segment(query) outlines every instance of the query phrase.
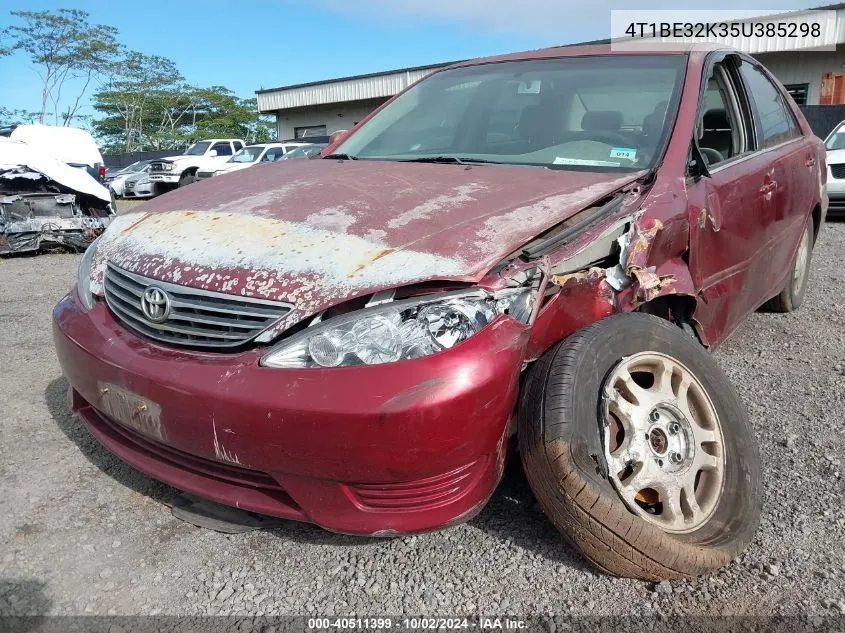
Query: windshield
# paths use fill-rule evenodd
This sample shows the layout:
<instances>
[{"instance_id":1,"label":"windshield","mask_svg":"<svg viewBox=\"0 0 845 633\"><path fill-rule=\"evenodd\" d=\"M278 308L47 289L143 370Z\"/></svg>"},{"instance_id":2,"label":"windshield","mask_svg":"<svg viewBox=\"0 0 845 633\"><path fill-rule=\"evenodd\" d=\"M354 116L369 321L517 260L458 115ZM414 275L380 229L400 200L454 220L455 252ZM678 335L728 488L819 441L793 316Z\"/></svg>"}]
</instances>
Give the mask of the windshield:
<instances>
[{"instance_id":1,"label":"windshield","mask_svg":"<svg viewBox=\"0 0 845 633\"><path fill-rule=\"evenodd\" d=\"M199 142L190 146L182 155L204 155L210 145L210 142Z\"/></svg>"},{"instance_id":2,"label":"windshield","mask_svg":"<svg viewBox=\"0 0 845 633\"><path fill-rule=\"evenodd\" d=\"M231 159L226 162L237 163L251 163L258 160L265 148L260 146L248 146L237 152Z\"/></svg>"},{"instance_id":3,"label":"windshield","mask_svg":"<svg viewBox=\"0 0 845 633\"><path fill-rule=\"evenodd\" d=\"M286 160L294 158L303 158L311 156L315 153L318 153L325 145L309 144L305 145L299 146L291 150L279 159L282 160Z\"/></svg>"},{"instance_id":4,"label":"windshield","mask_svg":"<svg viewBox=\"0 0 845 633\"><path fill-rule=\"evenodd\" d=\"M845 122L841 122L828 137L825 142L825 146L827 150L832 150L845 149Z\"/></svg>"},{"instance_id":5,"label":"windshield","mask_svg":"<svg viewBox=\"0 0 845 633\"><path fill-rule=\"evenodd\" d=\"M433 74L393 101L337 147L335 153L359 159L405 160L456 158L463 160L598 171L618 171L649 168L658 161L672 129L687 59L681 55L580 57L495 63L454 69Z\"/></svg>"},{"instance_id":6,"label":"windshield","mask_svg":"<svg viewBox=\"0 0 845 633\"><path fill-rule=\"evenodd\" d=\"M139 171L146 165L147 161L138 161L124 168L118 172L123 174L130 173L134 173Z\"/></svg>"}]
</instances>

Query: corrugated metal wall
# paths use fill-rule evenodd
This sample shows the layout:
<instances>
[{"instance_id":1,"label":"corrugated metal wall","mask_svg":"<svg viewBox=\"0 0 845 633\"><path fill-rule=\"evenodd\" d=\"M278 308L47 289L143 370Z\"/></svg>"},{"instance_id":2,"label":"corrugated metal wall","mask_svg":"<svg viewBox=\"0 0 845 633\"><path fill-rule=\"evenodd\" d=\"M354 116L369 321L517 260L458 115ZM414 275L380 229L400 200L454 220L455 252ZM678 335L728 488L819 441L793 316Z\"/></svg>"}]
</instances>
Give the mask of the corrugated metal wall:
<instances>
[{"instance_id":1,"label":"corrugated metal wall","mask_svg":"<svg viewBox=\"0 0 845 633\"><path fill-rule=\"evenodd\" d=\"M267 112L295 108L309 107L317 105L369 100L390 97L437 69L428 68L423 70L406 71L362 78L330 82L257 94L259 112Z\"/></svg>"}]
</instances>

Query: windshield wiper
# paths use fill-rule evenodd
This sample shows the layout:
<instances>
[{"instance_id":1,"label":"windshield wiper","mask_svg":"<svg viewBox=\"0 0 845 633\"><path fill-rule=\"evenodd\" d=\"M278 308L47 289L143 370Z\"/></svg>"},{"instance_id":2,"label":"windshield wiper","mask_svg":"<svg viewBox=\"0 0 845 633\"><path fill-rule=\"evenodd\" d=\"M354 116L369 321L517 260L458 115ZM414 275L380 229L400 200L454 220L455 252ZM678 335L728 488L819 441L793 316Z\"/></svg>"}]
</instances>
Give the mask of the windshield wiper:
<instances>
[{"instance_id":1,"label":"windshield wiper","mask_svg":"<svg viewBox=\"0 0 845 633\"><path fill-rule=\"evenodd\" d=\"M333 153L321 157L324 159L347 160L358 160L358 157L349 154L341 153Z\"/></svg>"},{"instance_id":2,"label":"windshield wiper","mask_svg":"<svg viewBox=\"0 0 845 633\"><path fill-rule=\"evenodd\" d=\"M430 156L407 159L399 159L399 162L437 163L442 164L502 164L496 161L477 158L461 158L454 156L442 155L444 156Z\"/></svg>"}]
</instances>

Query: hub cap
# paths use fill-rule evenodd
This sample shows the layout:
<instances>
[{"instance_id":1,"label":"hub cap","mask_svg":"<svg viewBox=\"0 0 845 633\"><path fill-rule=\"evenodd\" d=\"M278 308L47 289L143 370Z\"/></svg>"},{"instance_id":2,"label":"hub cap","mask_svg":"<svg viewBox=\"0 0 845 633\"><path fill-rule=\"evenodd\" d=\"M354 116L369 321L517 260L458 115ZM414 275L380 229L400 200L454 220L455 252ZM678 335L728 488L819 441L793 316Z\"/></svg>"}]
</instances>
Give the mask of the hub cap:
<instances>
[{"instance_id":1,"label":"hub cap","mask_svg":"<svg viewBox=\"0 0 845 633\"><path fill-rule=\"evenodd\" d=\"M810 247L809 243L810 239L808 230L805 228L796 256L796 260L793 273L793 293L799 292L806 276Z\"/></svg>"},{"instance_id":2,"label":"hub cap","mask_svg":"<svg viewBox=\"0 0 845 633\"><path fill-rule=\"evenodd\" d=\"M623 359L605 382L603 390L605 402L604 449L610 479L622 499L631 511L668 532L683 533L698 529L708 520L717 506L724 482L724 445L720 424L714 407L701 384L685 366L671 357L655 352L645 352Z\"/></svg>"}]
</instances>

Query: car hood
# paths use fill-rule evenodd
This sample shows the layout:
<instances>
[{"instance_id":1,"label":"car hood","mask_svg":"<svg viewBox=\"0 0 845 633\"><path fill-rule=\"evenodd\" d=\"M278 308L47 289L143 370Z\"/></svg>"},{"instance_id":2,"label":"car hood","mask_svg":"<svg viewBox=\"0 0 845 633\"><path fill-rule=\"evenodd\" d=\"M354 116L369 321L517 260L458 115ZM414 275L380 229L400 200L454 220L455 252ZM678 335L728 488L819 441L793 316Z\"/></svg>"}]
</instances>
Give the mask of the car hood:
<instances>
[{"instance_id":1,"label":"car hood","mask_svg":"<svg viewBox=\"0 0 845 633\"><path fill-rule=\"evenodd\" d=\"M241 170L259 164L255 162L249 163L225 163L222 165L215 168L215 173L226 173Z\"/></svg>"},{"instance_id":2,"label":"car hood","mask_svg":"<svg viewBox=\"0 0 845 633\"><path fill-rule=\"evenodd\" d=\"M93 260L92 289L100 293L106 261L146 277L218 292L289 302L295 306L291 318L301 318L348 299L381 290L429 280L478 281L493 266L535 236L643 175L644 172L617 174L550 170L533 167L475 166L364 161L309 160L262 164L237 174L224 174L155 199L131 213L117 216L101 239Z\"/></svg>"},{"instance_id":3,"label":"car hood","mask_svg":"<svg viewBox=\"0 0 845 633\"><path fill-rule=\"evenodd\" d=\"M837 150L828 150L826 153L826 160L828 164L836 164L845 163L845 149L841 149Z\"/></svg>"},{"instance_id":4,"label":"car hood","mask_svg":"<svg viewBox=\"0 0 845 633\"><path fill-rule=\"evenodd\" d=\"M85 170L72 167L45 153L37 147L33 147L25 143L0 137L0 172L8 172L7 177L15 177L11 172L23 169L37 172L63 186L76 192L90 195L106 202L111 202L111 192L96 180Z\"/></svg>"}]
</instances>

